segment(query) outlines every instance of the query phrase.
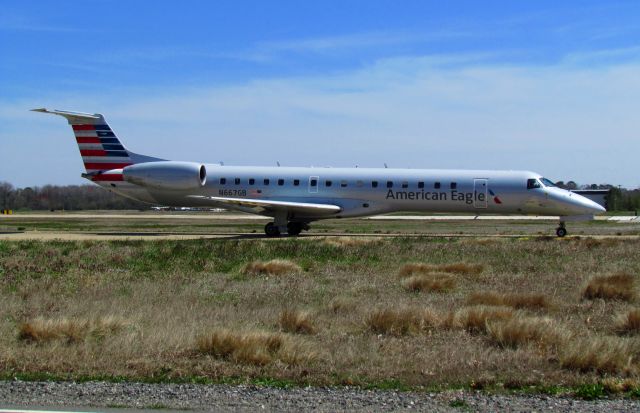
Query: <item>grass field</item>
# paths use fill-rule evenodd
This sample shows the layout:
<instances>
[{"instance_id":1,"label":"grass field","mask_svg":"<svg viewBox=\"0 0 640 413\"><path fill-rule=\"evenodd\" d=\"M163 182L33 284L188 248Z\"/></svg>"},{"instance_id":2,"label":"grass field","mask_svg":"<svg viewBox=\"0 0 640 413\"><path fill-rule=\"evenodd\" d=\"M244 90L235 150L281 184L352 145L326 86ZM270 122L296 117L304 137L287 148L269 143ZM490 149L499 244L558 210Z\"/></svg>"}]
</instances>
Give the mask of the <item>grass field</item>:
<instances>
[{"instance_id":1,"label":"grass field","mask_svg":"<svg viewBox=\"0 0 640 413\"><path fill-rule=\"evenodd\" d=\"M257 235L264 234L263 227L270 219L247 215L246 219L224 219L225 213L220 214L187 212L182 213L118 211L117 215L130 216L131 219L101 217L103 212L92 212L90 218L83 218L84 212L75 212L54 213L44 217L28 213L9 216L0 216L0 232L25 231L72 231L102 233L135 232L144 233L205 234L238 234ZM303 232L303 236L307 235L344 233L356 235L362 234L453 235L545 235L554 236L557 223L552 220L530 220L526 221L496 220L489 221L477 220L436 220L430 221L402 220L336 219L311 223L311 232ZM623 224L601 221L571 222L566 225L570 235L628 235L635 236L640 235L640 223Z\"/></svg>"},{"instance_id":2,"label":"grass field","mask_svg":"<svg viewBox=\"0 0 640 413\"><path fill-rule=\"evenodd\" d=\"M5 377L109 378L114 379L276 383L348 385L400 388L449 388L453 387L543 389L590 384L617 391L637 391L640 371L640 304L636 289L640 273L639 240L578 238L528 237L503 239L420 237L379 238L361 237L330 237L271 240L235 239L179 241L0 242L0 373ZM364 223L389 232L418 227L415 223ZM593 223L578 227L614 234L624 227ZM550 223L535 223L533 234ZM468 223L469 228L482 228L478 223ZM522 231L525 223L510 228Z\"/></svg>"}]
</instances>

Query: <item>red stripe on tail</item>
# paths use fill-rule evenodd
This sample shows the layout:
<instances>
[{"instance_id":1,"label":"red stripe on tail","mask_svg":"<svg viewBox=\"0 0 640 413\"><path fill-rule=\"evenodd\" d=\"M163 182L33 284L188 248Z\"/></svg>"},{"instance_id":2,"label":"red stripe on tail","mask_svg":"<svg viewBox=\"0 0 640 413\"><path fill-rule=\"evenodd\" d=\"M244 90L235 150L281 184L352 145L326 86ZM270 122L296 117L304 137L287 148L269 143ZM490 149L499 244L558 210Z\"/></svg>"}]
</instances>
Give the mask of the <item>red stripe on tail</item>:
<instances>
[{"instance_id":1,"label":"red stripe on tail","mask_svg":"<svg viewBox=\"0 0 640 413\"><path fill-rule=\"evenodd\" d=\"M77 143L91 143L100 144L101 142L99 138L95 137L76 137Z\"/></svg>"},{"instance_id":2,"label":"red stripe on tail","mask_svg":"<svg viewBox=\"0 0 640 413\"><path fill-rule=\"evenodd\" d=\"M82 156L106 156L107 154L107 152L103 150L80 150Z\"/></svg>"},{"instance_id":3,"label":"red stripe on tail","mask_svg":"<svg viewBox=\"0 0 640 413\"><path fill-rule=\"evenodd\" d=\"M99 174L101 175L96 175L92 177L92 181L96 182L97 181L123 181L123 177L122 174Z\"/></svg>"},{"instance_id":4,"label":"red stripe on tail","mask_svg":"<svg viewBox=\"0 0 640 413\"><path fill-rule=\"evenodd\" d=\"M72 125L73 130L95 130L95 126L93 125Z\"/></svg>"}]
</instances>

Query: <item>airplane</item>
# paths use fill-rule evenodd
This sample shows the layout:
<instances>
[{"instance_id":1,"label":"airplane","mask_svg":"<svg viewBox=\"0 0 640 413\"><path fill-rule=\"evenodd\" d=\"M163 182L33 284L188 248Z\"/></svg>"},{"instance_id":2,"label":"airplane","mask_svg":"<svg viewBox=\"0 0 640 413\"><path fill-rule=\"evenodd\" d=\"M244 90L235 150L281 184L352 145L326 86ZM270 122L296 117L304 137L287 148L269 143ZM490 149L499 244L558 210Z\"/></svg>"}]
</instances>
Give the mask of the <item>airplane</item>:
<instances>
[{"instance_id":1,"label":"airplane","mask_svg":"<svg viewBox=\"0 0 640 413\"><path fill-rule=\"evenodd\" d=\"M512 214L531 214L560 217L556 235L563 238L567 233L565 222L593 219L594 215L605 212L605 208L588 198L557 187L552 181L535 172L523 171L364 168L282 167L231 166L168 160L135 153L125 147L102 115L40 108L32 111L63 116L72 127L86 170L81 176L117 194L147 203L172 207L223 208L273 217L264 229L266 236L277 237L284 233L295 236L308 229L311 222L324 219L361 217L401 211L413 211L437 213Z\"/></svg>"}]
</instances>

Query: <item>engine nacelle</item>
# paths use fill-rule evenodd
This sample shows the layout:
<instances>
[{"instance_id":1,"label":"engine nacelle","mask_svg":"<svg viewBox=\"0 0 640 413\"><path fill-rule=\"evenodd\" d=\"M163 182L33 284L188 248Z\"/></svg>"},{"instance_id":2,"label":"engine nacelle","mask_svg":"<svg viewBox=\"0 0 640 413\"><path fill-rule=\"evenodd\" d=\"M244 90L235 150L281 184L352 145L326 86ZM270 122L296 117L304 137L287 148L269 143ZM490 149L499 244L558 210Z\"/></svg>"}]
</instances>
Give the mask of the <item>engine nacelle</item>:
<instances>
[{"instance_id":1,"label":"engine nacelle","mask_svg":"<svg viewBox=\"0 0 640 413\"><path fill-rule=\"evenodd\" d=\"M191 190L200 188L204 186L206 182L206 169L204 165L191 162L164 161L135 164L125 167L122 171L123 179L127 182L146 187L169 190Z\"/></svg>"}]
</instances>

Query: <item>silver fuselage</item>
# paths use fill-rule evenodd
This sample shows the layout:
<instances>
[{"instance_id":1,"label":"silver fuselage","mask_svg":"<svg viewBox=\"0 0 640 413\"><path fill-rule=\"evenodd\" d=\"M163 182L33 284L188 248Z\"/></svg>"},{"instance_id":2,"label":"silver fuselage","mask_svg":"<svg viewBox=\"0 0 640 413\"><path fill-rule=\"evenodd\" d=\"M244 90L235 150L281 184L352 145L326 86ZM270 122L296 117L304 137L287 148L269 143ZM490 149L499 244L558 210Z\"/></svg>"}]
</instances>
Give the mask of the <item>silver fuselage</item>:
<instances>
[{"instance_id":1,"label":"silver fuselage","mask_svg":"<svg viewBox=\"0 0 640 413\"><path fill-rule=\"evenodd\" d=\"M312 213L300 214L290 218L302 221L311 221L324 218L337 218L356 217L400 211L415 212L493 214L523 214L569 216L587 216L603 212L604 208L589 199L557 187L543 186L527 189L527 180L541 178L541 174L525 171L464 170L401 169L381 168L331 168L224 166L216 164L206 164L206 185L196 190L159 190L124 182L99 184L113 191L138 200L167 206L186 207L212 207L212 202L193 196L226 197L339 205L342 211L332 216L317 216ZM238 206L233 209L249 212L256 211ZM229 208L228 204L220 204L220 208Z\"/></svg>"}]
</instances>

